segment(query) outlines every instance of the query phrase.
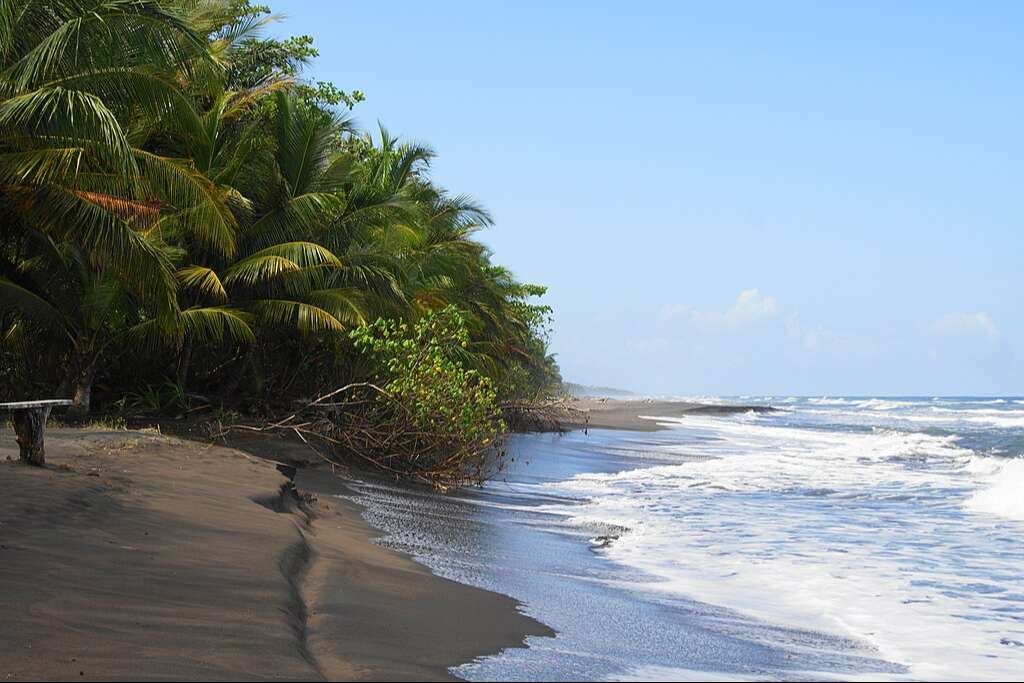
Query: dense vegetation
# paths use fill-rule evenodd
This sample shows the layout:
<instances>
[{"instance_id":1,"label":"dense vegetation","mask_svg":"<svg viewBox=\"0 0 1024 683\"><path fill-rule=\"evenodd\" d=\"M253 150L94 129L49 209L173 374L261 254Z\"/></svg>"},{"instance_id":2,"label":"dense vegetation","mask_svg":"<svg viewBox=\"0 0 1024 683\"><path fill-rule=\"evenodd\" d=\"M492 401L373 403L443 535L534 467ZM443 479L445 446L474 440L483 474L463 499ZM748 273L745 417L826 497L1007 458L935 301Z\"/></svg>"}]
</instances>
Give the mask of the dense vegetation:
<instances>
[{"instance_id":1,"label":"dense vegetation","mask_svg":"<svg viewBox=\"0 0 1024 683\"><path fill-rule=\"evenodd\" d=\"M261 29L274 16L245 0L0 0L0 399L72 396L74 416L99 411L129 414L272 416L339 386L363 383L384 390L361 420L393 420L400 409L411 429L447 415L443 440L393 448L387 456L439 463L455 443L476 453L503 431L498 408L542 394L558 382L557 367L545 349L549 310L533 301L544 289L519 282L494 262L474 233L492 223L486 210L468 196L451 194L429 179L432 150L380 131L358 131L348 114L364 95L301 79L302 67L317 54L309 36L281 40L262 37ZM409 360L430 357L430 369Z\"/></svg>"}]
</instances>

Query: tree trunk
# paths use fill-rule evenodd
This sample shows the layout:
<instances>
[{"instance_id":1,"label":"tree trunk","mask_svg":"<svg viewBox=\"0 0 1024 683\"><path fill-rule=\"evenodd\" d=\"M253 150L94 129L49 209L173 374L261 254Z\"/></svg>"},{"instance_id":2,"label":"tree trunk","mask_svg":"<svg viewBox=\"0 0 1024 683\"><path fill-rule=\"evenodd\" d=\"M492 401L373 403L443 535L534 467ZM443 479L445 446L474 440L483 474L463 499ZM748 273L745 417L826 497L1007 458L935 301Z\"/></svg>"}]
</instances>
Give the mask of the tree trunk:
<instances>
[{"instance_id":1,"label":"tree trunk","mask_svg":"<svg viewBox=\"0 0 1024 683\"><path fill-rule=\"evenodd\" d=\"M52 407L44 407L17 409L12 411L12 421L20 451L20 457L23 462L37 466L43 466L45 462L44 440L45 424Z\"/></svg>"},{"instance_id":2,"label":"tree trunk","mask_svg":"<svg viewBox=\"0 0 1024 683\"><path fill-rule=\"evenodd\" d=\"M185 393L188 376L190 367L192 351L192 344L190 341L185 343L180 354L177 369L176 380L183 394Z\"/></svg>"},{"instance_id":3,"label":"tree trunk","mask_svg":"<svg viewBox=\"0 0 1024 683\"><path fill-rule=\"evenodd\" d=\"M221 398L233 398L235 397L248 369L252 362L255 355L254 345L251 345L245 354L238 369L230 378L224 388Z\"/></svg>"},{"instance_id":4,"label":"tree trunk","mask_svg":"<svg viewBox=\"0 0 1024 683\"><path fill-rule=\"evenodd\" d=\"M78 366L75 373L71 379L71 384L73 388L72 405L68 411L68 417L74 420L82 420L88 417L90 410L92 387L96 371L96 363L94 358L93 360L84 362Z\"/></svg>"}]
</instances>

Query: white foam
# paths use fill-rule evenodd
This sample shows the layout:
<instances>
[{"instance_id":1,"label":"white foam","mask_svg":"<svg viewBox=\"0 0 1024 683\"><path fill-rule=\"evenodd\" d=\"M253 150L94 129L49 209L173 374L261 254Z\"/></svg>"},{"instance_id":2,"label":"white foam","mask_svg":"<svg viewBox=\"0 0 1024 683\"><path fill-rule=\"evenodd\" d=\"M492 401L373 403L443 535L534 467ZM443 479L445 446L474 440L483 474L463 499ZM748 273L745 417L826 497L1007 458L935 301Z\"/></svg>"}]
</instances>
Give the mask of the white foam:
<instances>
[{"instance_id":1,"label":"white foam","mask_svg":"<svg viewBox=\"0 0 1024 683\"><path fill-rule=\"evenodd\" d=\"M1024 642L1024 624L999 602L1005 576L1019 576L1020 547L1009 561L985 555L986 522L960 508L1024 520L1024 461L979 456L959 444L957 438L885 429L855 433L778 426L762 419L692 417L658 420L700 438L657 447L660 457L675 456L679 463L610 474L583 474L552 488L590 501L584 506L551 506L577 525L613 525L632 529L603 552L611 559L655 577L641 588L656 594L688 596L777 624L847 635L870 646L888 660L909 667L909 677L946 679L1011 678L1024 670L1024 649L1003 642Z\"/></svg>"},{"instance_id":2,"label":"white foam","mask_svg":"<svg viewBox=\"0 0 1024 683\"><path fill-rule=\"evenodd\" d=\"M906 401L891 401L880 399L869 399L852 403L824 403L812 400L811 407L798 407L798 412L852 425L873 425L881 423L897 426L901 424L918 425L932 425L939 428L955 430L962 428L975 431L988 428L1001 429L1015 429L1024 428L1024 410L1008 406L1004 408L988 407L964 407L964 402L942 402L938 404ZM969 405L994 405L996 402L976 402Z\"/></svg>"},{"instance_id":3,"label":"white foam","mask_svg":"<svg viewBox=\"0 0 1024 683\"><path fill-rule=\"evenodd\" d=\"M718 673L710 674L706 672L680 668L654 665L647 665L636 668L625 674L613 676L607 679L613 681L662 681L695 682L712 680L717 681L743 681L756 680L752 677L743 677Z\"/></svg>"},{"instance_id":4,"label":"white foam","mask_svg":"<svg viewBox=\"0 0 1024 683\"><path fill-rule=\"evenodd\" d=\"M1006 518L1024 521L1024 458L1006 458L978 457L973 460L969 467L971 471L977 473L983 482L984 488L973 495L965 504L965 508L974 512L991 514Z\"/></svg>"},{"instance_id":5,"label":"white foam","mask_svg":"<svg viewBox=\"0 0 1024 683\"><path fill-rule=\"evenodd\" d=\"M824 405L849 405L855 403L852 401L847 399L839 398L820 397L818 398L809 398L808 402L813 404Z\"/></svg>"},{"instance_id":6,"label":"white foam","mask_svg":"<svg viewBox=\"0 0 1024 683\"><path fill-rule=\"evenodd\" d=\"M914 403L902 401L896 401L873 398L857 402L855 405L860 408L865 409L885 411L901 408L914 406Z\"/></svg>"}]
</instances>

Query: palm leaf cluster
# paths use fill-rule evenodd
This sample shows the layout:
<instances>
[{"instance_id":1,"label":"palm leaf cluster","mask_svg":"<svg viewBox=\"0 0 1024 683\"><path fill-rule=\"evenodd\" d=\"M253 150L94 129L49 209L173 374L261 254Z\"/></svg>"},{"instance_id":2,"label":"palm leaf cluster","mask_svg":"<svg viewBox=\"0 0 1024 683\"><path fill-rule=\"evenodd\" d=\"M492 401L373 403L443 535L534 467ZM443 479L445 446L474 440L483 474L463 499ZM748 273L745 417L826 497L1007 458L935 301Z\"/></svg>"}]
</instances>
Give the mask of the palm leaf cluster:
<instances>
[{"instance_id":1,"label":"palm leaf cluster","mask_svg":"<svg viewBox=\"0 0 1024 683\"><path fill-rule=\"evenodd\" d=\"M364 370L348 339L349 330L381 317L411 320L453 304L465 313L472 332L464 361L490 375L510 398L542 390L557 377L557 368L545 349L547 309L527 302L540 289L522 285L492 261L475 234L492 223L487 211L469 197L449 194L429 180L432 149L395 138L382 128L373 135L358 131L349 117L297 77L309 44L263 40L258 31L271 17L239 0L0 0L0 389L6 394L59 391L74 397L79 411L88 411L94 383L110 405L149 384L176 383L179 397L193 392L226 403L290 399L356 376Z\"/></svg>"}]
</instances>

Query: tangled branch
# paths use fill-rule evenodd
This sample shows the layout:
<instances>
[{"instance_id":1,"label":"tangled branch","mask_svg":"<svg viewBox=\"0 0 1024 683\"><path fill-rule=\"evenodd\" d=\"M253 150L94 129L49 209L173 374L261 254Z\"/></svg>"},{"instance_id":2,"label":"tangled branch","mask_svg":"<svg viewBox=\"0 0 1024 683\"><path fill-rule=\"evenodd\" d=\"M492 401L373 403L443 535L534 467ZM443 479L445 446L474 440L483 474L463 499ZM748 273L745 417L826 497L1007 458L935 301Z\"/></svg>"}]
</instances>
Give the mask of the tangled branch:
<instances>
[{"instance_id":1,"label":"tangled branch","mask_svg":"<svg viewBox=\"0 0 1024 683\"><path fill-rule=\"evenodd\" d=\"M440 414L424 421L422 411L415 411L393 397L386 389L369 382L347 384L306 403L287 417L259 426L235 424L222 428L216 437L223 437L233 431L292 434L310 446L314 453L326 463L339 466L359 462L398 478L411 479L441 491L472 485L478 485L503 468L505 453L502 434L495 429L490 435L467 439L462 431L453 431L449 420Z\"/></svg>"}]
</instances>

